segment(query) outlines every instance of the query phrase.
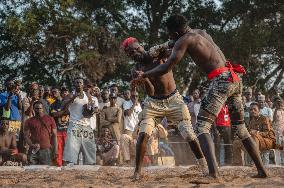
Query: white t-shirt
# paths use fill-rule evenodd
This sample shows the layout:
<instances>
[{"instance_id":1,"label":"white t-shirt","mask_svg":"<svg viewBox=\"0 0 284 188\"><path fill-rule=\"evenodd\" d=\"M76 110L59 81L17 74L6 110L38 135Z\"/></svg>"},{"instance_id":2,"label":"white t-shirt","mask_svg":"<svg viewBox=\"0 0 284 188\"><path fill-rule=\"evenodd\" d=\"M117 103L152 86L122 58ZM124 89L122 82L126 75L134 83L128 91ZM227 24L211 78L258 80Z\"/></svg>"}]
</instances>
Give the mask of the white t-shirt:
<instances>
[{"instance_id":1,"label":"white t-shirt","mask_svg":"<svg viewBox=\"0 0 284 188\"><path fill-rule=\"evenodd\" d=\"M260 114L263 114L261 115L268 117L272 122L273 120L273 112L271 108L265 107L261 109L260 110Z\"/></svg>"},{"instance_id":2,"label":"white t-shirt","mask_svg":"<svg viewBox=\"0 0 284 188\"><path fill-rule=\"evenodd\" d=\"M122 97L117 97L116 105L121 108L123 107L123 103L125 102L125 99L121 98Z\"/></svg>"},{"instance_id":3,"label":"white t-shirt","mask_svg":"<svg viewBox=\"0 0 284 188\"><path fill-rule=\"evenodd\" d=\"M82 94L84 95L83 99L81 99L78 97L75 98L73 102L74 103L71 103L69 107L70 117L69 121L73 123L75 123L81 125L86 126L90 125L90 120L89 118L85 118L82 113L83 105L88 104L88 98L85 92Z\"/></svg>"},{"instance_id":4,"label":"white t-shirt","mask_svg":"<svg viewBox=\"0 0 284 188\"><path fill-rule=\"evenodd\" d=\"M134 131L135 126L139 123L139 119L138 117L139 113L143 110L142 109L140 105L140 103L138 103L134 108L134 109L131 115L129 116L125 116L124 114L124 127L125 129L130 131ZM127 110L130 109L133 105L132 101L130 99L129 101L125 101L123 104L123 110Z\"/></svg>"}]
</instances>

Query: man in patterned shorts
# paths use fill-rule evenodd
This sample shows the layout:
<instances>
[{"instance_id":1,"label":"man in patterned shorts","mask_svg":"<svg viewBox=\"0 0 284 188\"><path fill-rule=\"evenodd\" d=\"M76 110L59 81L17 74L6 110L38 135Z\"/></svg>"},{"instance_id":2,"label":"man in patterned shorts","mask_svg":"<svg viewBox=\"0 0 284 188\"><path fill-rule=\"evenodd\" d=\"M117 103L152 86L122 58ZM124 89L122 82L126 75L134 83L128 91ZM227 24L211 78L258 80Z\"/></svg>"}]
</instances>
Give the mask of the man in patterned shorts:
<instances>
[{"instance_id":1,"label":"man in patterned shorts","mask_svg":"<svg viewBox=\"0 0 284 188\"><path fill-rule=\"evenodd\" d=\"M255 163L258 173L255 177L268 177L267 173L264 168L260 155L259 150L245 126L244 117L244 109L242 103L242 82L239 75L246 72L241 65L233 65L228 61L227 61L219 48L205 31L197 29L192 29L188 27L186 18L181 15L172 15L167 21L166 25L169 32L170 38L176 41L171 54L167 61L164 63L147 72L137 71L138 79L144 79L148 77L153 77L170 73L175 65L180 62L185 54L188 53L196 64L206 73L209 81L211 81L208 92L207 93L201 102L200 110L197 118L196 131L202 150L206 158L209 170L209 175L215 178L217 178L219 174L214 149L214 145L210 133L210 129L223 105L227 102L228 104L232 127L233 131L238 135L247 151Z\"/></svg>"}]
</instances>

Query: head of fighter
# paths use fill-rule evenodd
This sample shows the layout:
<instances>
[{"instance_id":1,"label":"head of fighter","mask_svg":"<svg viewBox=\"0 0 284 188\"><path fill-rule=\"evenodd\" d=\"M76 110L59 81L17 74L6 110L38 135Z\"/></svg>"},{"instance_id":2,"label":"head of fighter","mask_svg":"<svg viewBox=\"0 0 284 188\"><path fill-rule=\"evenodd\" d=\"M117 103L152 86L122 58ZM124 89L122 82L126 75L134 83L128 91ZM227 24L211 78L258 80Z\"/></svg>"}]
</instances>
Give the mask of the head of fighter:
<instances>
[{"instance_id":1,"label":"head of fighter","mask_svg":"<svg viewBox=\"0 0 284 188\"><path fill-rule=\"evenodd\" d=\"M178 14L176 14L169 17L166 22L166 25L170 39L174 40L175 41L177 40L187 32L190 28L189 28L187 19L182 15Z\"/></svg>"},{"instance_id":2,"label":"head of fighter","mask_svg":"<svg viewBox=\"0 0 284 188\"><path fill-rule=\"evenodd\" d=\"M128 37L130 38L127 38L122 42L121 47L125 52L127 56L131 58L135 61L143 63L143 62L147 55L147 53L144 49L144 47L140 45L137 39L132 37Z\"/></svg>"}]
</instances>

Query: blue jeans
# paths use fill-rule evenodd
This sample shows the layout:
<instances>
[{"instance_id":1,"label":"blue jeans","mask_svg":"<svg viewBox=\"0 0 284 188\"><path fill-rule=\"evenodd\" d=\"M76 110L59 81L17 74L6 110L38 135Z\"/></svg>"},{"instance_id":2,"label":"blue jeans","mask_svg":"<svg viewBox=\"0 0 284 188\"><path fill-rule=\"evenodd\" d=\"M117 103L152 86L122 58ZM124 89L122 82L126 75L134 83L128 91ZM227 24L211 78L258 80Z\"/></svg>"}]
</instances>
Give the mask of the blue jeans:
<instances>
[{"instance_id":1,"label":"blue jeans","mask_svg":"<svg viewBox=\"0 0 284 188\"><path fill-rule=\"evenodd\" d=\"M79 153L81 151L82 151L84 164L88 165L92 165L96 163L96 149L95 136L93 131L91 127L89 126L84 126L70 122L69 123L69 124L67 132L67 137L66 144L64 148L63 159L65 161L71 162L75 164L77 164Z\"/></svg>"}]
</instances>

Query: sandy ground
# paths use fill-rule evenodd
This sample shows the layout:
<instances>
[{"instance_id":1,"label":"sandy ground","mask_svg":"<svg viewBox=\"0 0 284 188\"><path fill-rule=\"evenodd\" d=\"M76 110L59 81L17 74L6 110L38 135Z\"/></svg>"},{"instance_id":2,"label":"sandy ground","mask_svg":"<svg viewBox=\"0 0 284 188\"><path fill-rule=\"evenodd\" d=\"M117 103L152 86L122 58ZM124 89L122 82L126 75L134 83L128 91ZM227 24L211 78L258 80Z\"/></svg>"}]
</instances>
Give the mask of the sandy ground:
<instances>
[{"instance_id":1,"label":"sandy ground","mask_svg":"<svg viewBox=\"0 0 284 188\"><path fill-rule=\"evenodd\" d=\"M203 176L196 166L180 167L165 167L161 166L157 167L145 167L143 172L144 176L142 180L134 182L130 178L133 174L133 168L129 167L111 167L89 166L74 166L76 167L62 169L54 167L53 168L43 167L30 167L26 169L15 167L0 167L0 185L6 187L148 187L146 188L155 187L274 187L284 187L284 167L276 166L271 166L267 167L270 177L265 179L259 179L251 178L251 176L255 174L255 168L251 167L220 167L221 177L219 181Z\"/></svg>"}]
</instances>

